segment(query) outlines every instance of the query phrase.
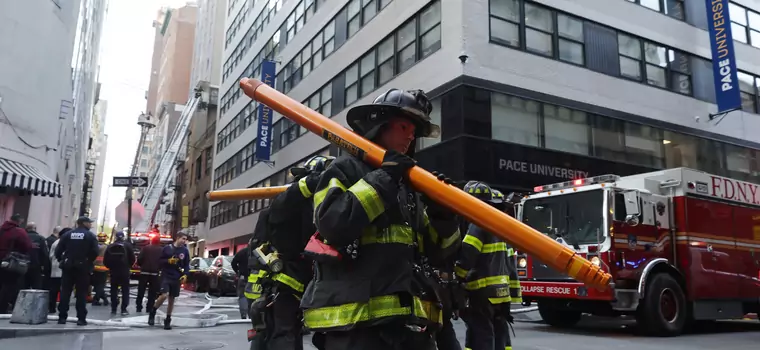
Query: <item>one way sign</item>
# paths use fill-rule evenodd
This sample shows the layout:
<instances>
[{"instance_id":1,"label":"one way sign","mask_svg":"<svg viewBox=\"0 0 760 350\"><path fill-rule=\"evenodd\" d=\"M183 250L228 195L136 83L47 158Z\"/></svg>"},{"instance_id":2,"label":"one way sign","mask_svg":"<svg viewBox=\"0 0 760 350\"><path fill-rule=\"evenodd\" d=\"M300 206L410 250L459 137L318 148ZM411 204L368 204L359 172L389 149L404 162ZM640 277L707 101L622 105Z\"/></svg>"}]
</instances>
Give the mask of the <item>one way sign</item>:
<instances>
[{"instance_id":1,"label":"one way sign","mask_svg":"<svg viewBox=\"0 0 760 350\"><path fill-rule=\"evenodd\" d=\"M132 177L126 176L128 177L113 177L113 187L129 187L131 179L131 187L146 187L148 183L148 177Z\"/></svg>"}]
</instances>

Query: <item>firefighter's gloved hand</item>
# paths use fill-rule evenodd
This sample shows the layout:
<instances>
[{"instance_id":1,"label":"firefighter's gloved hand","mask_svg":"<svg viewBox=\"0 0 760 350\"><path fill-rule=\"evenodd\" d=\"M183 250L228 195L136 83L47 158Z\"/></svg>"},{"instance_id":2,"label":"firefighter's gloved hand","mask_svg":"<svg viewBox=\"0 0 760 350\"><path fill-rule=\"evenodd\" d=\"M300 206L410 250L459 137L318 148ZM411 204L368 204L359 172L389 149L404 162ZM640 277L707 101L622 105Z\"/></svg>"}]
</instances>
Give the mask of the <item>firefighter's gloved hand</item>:
<instances>
[{"instance_id":1,"label":"firefighter's gloved hand","mask_svg":"<svg viewBox=\"0 0 760 350\"><path fill-rule=\"evenodd\" d=\"M305 181L307 186L311 193L315 192L321 176L321 173L311 173L306 176Z\"/></svg>"},{"instance_id":2,"label":"firefighter's gloved hand","mask_svg":"<svg viewBox=\"0 0 760 350\"><path fill-rule=\"evenodd\" d=\"M183 284L185 283L187 279L187 275L184 275L180 277L179 281L182 285Z\"/></svg>"},{"instance_id":3,"label":"firefighter's gloved hand","mask_svg":"<svg viewBox=\"0 0 760 350\"><path fill-rule=\"evenodd\" d=\"M432 171L431 174L437 178L438 180L450 185L455 185L455 184L454 180L453 180L442 173L436 171Z\"/></svg>"},{"instance_id":4,"label":"firefighter's gloved hand","mask_svg":"<svg viewBox=\"0 0 760 350\"><path fill-rule=\"evenodd\" d=\"M386 172L394 182L397 182L403 178L404 178L408 171L410 169L416 165L416 161L413 159L405 155L393 150L387 150L384 156L380 169Z\"/></svg>"}]
</instances>

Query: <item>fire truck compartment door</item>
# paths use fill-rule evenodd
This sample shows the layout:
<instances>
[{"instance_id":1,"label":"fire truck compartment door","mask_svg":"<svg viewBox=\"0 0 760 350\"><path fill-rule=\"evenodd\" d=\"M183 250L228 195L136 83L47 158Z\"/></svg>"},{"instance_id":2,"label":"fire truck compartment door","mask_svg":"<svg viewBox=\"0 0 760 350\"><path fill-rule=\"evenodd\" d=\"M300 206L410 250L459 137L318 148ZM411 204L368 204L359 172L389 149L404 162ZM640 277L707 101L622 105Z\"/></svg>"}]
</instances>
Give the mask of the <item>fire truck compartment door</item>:
<instances>
[{"instance_id":1,"label":"fire truck compartment door","mask_svg":"<svg viewBox=\"0 0 760 350\"><path fill-rule=\"evenodd\" d=\"M705 299L715 300L720 299L736 299L739 294L740 279L738 273L741 269L741 262L735 258L736 250L734 231L733 206L724 203L698 198L688 198L686 202L687 216L687 223L686 232L681 233L679 238L686 238L686 244L678 245L682 248L679 254L689 254L691 263L689 267L690 283L690 292L694 300Z\"/></svg>"}]
</instances>

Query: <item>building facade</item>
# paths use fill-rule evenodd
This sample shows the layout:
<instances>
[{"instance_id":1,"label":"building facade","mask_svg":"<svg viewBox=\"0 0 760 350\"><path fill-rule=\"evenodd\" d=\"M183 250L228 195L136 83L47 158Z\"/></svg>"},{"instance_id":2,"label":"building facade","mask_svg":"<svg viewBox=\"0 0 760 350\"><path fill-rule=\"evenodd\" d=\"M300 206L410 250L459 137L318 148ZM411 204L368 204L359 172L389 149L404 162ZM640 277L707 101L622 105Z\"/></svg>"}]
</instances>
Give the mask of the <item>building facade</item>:
<instances>
[{"instance_id":1,"label":"building facade","mask_svg":"<svg viewBox=\"0 0 760 350\"><path fill-rule=\"evenodd\" d=\"M190 68L192 64L195 29L198 7L192 3L179 8L163 8L158 11L157 18L152 24L155 29L154 46L152 57L151 75L149 89L146 93L146 114L154 116L157 127L150 130L148 134L138 157L138 176L152 176L156 169L164 148L158 146L166 142L157 142L156 138L162 138L159 127L161 115L166 108L175 109L177 105L184 105L188 99L187 91L190 87ZM136 189L136 198L142 198L146 188ZM168 131L164 131L164 135L173 129L175 123L169 123L173 128ZM174 104L170 108L167 104ZM171 115L175 114L172 110Z\"/></svg>"},{"instance_id":2,"label":"building facade","mask_svg":"<svg viewBox=\"0 0 760 350\"><path fill-rule=\"evenodd\" d=\"M101 195L107 150L107 136L105 133L105 120L107 113L107 101L103 100L98 100L94 108L94 112L92 117L87 156L85 177L86 181L83 190L81 214L88 216L95 220L101 220Z\"/></svg>"},{"instance_id":3,"label":"building facade","mask_svg":"<svg viewBox=\"0 0 760 350\"><path fill-rule=\"evenodd\" d=\"M37 223L40 233L50 232L55 225L70 225L79 212L84 180L86 156L74 150L87 148L89 124L97 94L98 52L107 3L103 0L62 1L52 0L31 0L20 2L3 2L0 6L0 40L7 49L0 54L0 137L3 141L0 150L0 218L6 220L14 213L19 213ZM47 23L43 28L37 24Z\"/></svg>"},{"instance_id":4,"label":"building facade","mask_svg":"<svg viewBox=\"0 0 760 350\"><path fill-rule=\"evenodd\" d=\"M607 173L623 175L654 169L685 166L758 183L760 137L751 131L759 128L760 42L757 3L735 0L730 8L743 102L742 109L710 122L709 114L717 112L705 2L694 1L562 0L528 0L284 1L237 2L230 10L221 89L220 114L214 160L214 190L277 185L288 182L287 169L318 152L340 154L325 141L283 118L274 118L271 165L254 160L257 105L236 87L241 76L259 77L262 58L277 60L277 89L344 125L347 108L370 102L387 88L424 89L434 104L433 119L442 126L441 138L422 140L417 158L425 169L442 171L457 181L483 180L504 191L530 191L534 186ZM259 212L268 201L216 202L210 210L209 254L231 253L251 235Z\"/></svg>"}]
</instances>

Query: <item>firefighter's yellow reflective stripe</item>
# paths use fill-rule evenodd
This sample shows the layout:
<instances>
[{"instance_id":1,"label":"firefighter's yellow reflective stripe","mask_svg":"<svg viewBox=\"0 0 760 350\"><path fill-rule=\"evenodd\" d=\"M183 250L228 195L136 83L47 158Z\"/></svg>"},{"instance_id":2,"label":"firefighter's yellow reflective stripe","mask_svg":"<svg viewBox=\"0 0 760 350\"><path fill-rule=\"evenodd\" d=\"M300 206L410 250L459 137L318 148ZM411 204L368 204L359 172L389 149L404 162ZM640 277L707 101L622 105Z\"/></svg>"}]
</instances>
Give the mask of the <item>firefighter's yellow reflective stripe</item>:
<instances>
[{"instance_id":1,"label":"firefighter's yellow reflective stripe","mask_svg":"<svg viewBox=\"0 0 760 350\"><path fill-rule=\"evenodd\" d=\"M464 244L468 244L474 247L477 251L481 251L483 247L483 244L481 240L474 236L467 234L464 239L463 242Z\"/></svg>"},{"instance_id":2,"label":"firefighter's yellow reflective stripe","mask_svg":"<svg viewBox=\"0 0 760 350\"><path fill-rule=\"evenodd\" d=\"M260 278L266 275L266 271L264 270L258 270L258 272L254 273L255 272L251 272L248 277L247 282L252 283L257 283L259 278Z\"/></svg>"},{"instance_id":3,"label":"firefighter's yellow reflective stripe","mask_svg":"<svg viewBox=\"0 0 760 350\"><path fill-rule=\"evenodd\" d=\"M475 290L480 289L491 286L498 285L508 285L510 280L508 276L503 275L501 276L492 276L479 279L474 281L468 282L465 285L465 289L470 290Z\"/></svg>"},{"instance_id":4,"label":"firefighter's yellow reflective stripe","mask_svg":"<svg viewBox=\"0 0 760 350\"><path fill-rule=\"evenodd\" d=\"M341 327L352 325L359 323L388 317L412 315L412 307L402 306L398 296L393 295L391 296L383 296L370 298L369 302L365 303L354 303L328 307L310 309L304 310L304 321L305 325L312 329L319 329ZM433 304L414 297L414 312L416 316L436 322L441 319L441 311Z\"/></svg>"},{"instance_id":5,"label":"firefighter's yellow reflective stripe","mask_svg":"<svg viewBox=\"0 0 760 350\"><path fill-rule=\"evenodd\" d=\"M303 293L304 289L304 285L295 279L283 273L279 273L274 275L272 279L288 286L294 290Z\"/></svg>"},{"instance_id":6,"label":"firefighter's yellow reflective stripe","mask_svg":"<svg viewBox=\"0 0 760 350\"><path fill-rule=\"evenodd\" d=\"M505 350L512 350L512 346L507 346L506 345Z\"/></svg>"},{"instance_id":7,"label":"firefighter's yellow reflective stripe","mask_svg":"<svg viewBox=\"0 0 760 350\"><path fill-rule=\"evenodd\" d=\"M423 212L423 226L429 228L429 233L431 241L435 244L438 244L438 233L430 224L429 218L426 212Z\"/></svg>"},{"instance_id":8,"label":"firefighter's yellow reflective stripe","mask_svg":"<svg viewBox=\"0 0 760 350\"><path fill-rule=\"evenodd\" d=\"M306 182L306 178L304 177L305 178L301 178L298 182L299 189L302 195L306 198L311 198L313 194L312 193L309 189Z\"/></svg>"},{"instance_id":9,"label":"firefighter's yellow reflective stripe","mask_svg":"<svg viewBox=\"0 0 760 350\"><path fill-rule=\"evenodd\" d=\"M499 242L495 243L483 244L481 252L482 253L486 254L487 253L506 252L507 248L506 243L502 242Z\"/></svg>"},{"instance_id":10,"label":"firefighter's yellow reflective stripe","mask_svg":"<svg viewBox=\"0 0 760 350\"><path fill-rule=\"evenodd\" d=\"M446 238L441 242L440 247L441 249L445 249L450 247L457 242L461 240L461 234L459 230L457 229L450 237ZM434 230L431 225L431 230L434 231Z\"/></svg>"},{"instance_id":11,"label":"firefighter's yellow reflective stripe","mask_svg":"<svg viewBox=\"0 0 760 350\"><path fill-rule=\"evenodd\" d=\"M520 288L520 284L519 280L510 280L509 283L509 287L512 288Z\"/></svg>"},{"instance_id":12,"label":"firefighter's yellow reflective stripe","mask_svg":"<svg viewBox=\"0 0 760 350\"><path fill-rule=\"evenodd\" d=\"M507 256L510 257L514 256L515 254L515 252L513 248L508 248L507 251Z\"/></svg>"},{"instance_id":13,"label":"firefighter's yellow reflective stripe","mask_svg":"<svg viewBox=\"0 0 760 350\"><path fill-rule=\"evenodd\" d=\"M388 228L379 230L373 226L365 230L360 239L360 244L364 245L375 244L385 244L394 243L410 245L414 244L413 235L414 233L411 227L400 225L392 225Z\"/></svg>"},{"instance_id":14,"label":"firefighter's yellow reflective stripe","mask_svg":"<svg viewBox=\"0 0 760 350\"><path fill-rule=\"evenodd\" d=\"M462 268L458 266L455 266L454 269L455 274L459 277L464 279L469 271Z\"/></svg>"},{"instance_id":15,"label":"firefighter's yellow reflective stripe","mask_svg":"<svg viewBox=\"0 0 760 350\"><path fill-rule=\"evenodd\" d=\"M259 270L256 272L251 272L248 277L244 292L244 296L248 299L252 299L253 300L259 298L261 295L262 287L258 280L262 277L266 275L266 270Z\"/></svg>"},{"instance_id":16,"label":"firefighter's yellow reflective stripe","mask_svg":"<svg viewBox=\"0 0 760 350\"><path fill-rule=\"evenodd\" d=\"M370 221L372 221L385 211L384 203L377 192L376 189L369 184L363 179L361 179L349 188L348 191L354 194L362 205Z\"/></svg>"},{"instance_id":17,"label":"firefighter's yellow reflective stripe","mask_svg":"<svg viewBox=\"0 0 760 350\"><path fill-rule=\"evenodd\" d=\"M317 192L314 196L314 207L317 208L324 200L326 196L328 191L334 188L339 188L343 191L346 191L346 187L341 182L341 181L336 178L332 178L329 182L327 187Z\"/></svg>"},{"instance_id":18,"label":"firefighter's yellow reflective stripe","mask_svg":"<svg viewBox=\"0 0 760 350\"><path fill-rule=\"evenodd\" d=\"M488 299L491 304L500 304L507 303L513 301L511 297L507 296L508 297L489 298Z\"/></svg>"},{"instance_id":19,"label":"firefighter's yellow reflective stripe","mask_svg":"<svg viewBox=\"0 0 760 350\"><path fill-rule=\"evenodd\" d=\"M443 322L442 310L437 306L431 302L422 300L415 297L413 302L414 306L414 312L415 316L426 319L435 323L442 324Z\"/></svg>"}]
</instances>

